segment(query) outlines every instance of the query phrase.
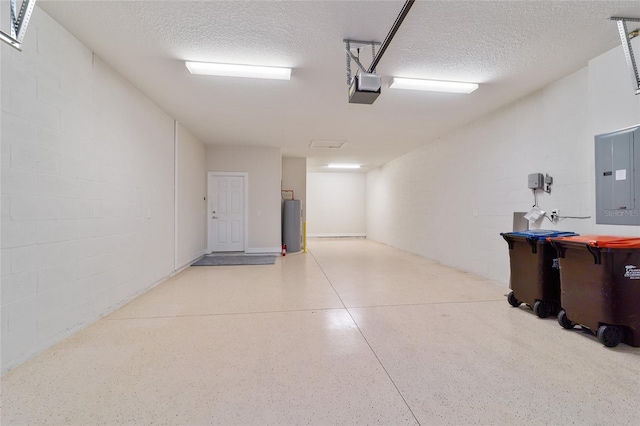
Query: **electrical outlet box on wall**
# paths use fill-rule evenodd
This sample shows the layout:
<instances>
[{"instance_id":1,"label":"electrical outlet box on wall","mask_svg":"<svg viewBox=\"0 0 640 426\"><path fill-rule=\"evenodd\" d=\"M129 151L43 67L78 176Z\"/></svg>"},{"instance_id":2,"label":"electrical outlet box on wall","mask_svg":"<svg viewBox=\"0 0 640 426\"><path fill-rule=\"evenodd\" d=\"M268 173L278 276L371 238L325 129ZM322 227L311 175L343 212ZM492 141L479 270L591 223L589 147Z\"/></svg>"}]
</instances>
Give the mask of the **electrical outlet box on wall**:
<instances>
[{"instance_id":1,"label":"electrical outlet box on wall","mask_svg":"<svg viewBox=\"0 0 640 426\"><path fill-rule=\"evenodd\" d=\"M538 189L543 189L544 187L544 175L541 173L533 173L528 175L528 188L533 190Z\"/></svg>"}]
</instances>

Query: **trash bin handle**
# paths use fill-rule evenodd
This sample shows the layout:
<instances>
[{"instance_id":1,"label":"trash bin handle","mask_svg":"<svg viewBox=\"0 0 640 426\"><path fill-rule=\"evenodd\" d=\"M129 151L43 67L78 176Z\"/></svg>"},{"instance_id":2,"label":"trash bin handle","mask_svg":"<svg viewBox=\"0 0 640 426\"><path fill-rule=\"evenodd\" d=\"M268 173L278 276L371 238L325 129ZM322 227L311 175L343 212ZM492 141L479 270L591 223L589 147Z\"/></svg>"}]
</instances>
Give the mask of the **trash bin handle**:
<instances>
[{"instance_id":1,"label":"trash bin handle","mask_svg":"<svg viewBox=\"0 0 640 426\"><path fill-rule=\"evenodd\" d=\"M554 247L559 257L560 258L565 258L564 247L562 247L561 243L556 242L551 239L548 239L548 240L552 246L553 247Z\"/></svg>"},{"instance_id":2,"label":"trash bin handle","mask_svg":"<svg viewBox=\"0 0 640 426\"><path fill-rule=\"evenodd\" d=\"M600 249L591 245L592 244L586 244L587 250L590 252L594 259L594 263L597 264L601 264L601 262Z\"/></svg>"},{"instance_id":3,"label":"trash bin handle","mask_svg":"<svg viewBox=\"0 0 640 426\"><path fill-rule=\"evenodd\" d=\"M537 252L537 240L530 236L528 236L527 239L528 244L531 246L532 252L534 254L538 253Z\"/></svg>"},{"instance_id":4,"label":"trash bin handle","mask_svg":"<svg viewBox=\"0 0 640 426\"><path fill-rule=\"evenodd\" d=\"M503 234L501 234L506 242L508 243L508 246L509 250L513 249L513 240L509 239L509 237L507 235Z\"/></svg>"}]
</instances>

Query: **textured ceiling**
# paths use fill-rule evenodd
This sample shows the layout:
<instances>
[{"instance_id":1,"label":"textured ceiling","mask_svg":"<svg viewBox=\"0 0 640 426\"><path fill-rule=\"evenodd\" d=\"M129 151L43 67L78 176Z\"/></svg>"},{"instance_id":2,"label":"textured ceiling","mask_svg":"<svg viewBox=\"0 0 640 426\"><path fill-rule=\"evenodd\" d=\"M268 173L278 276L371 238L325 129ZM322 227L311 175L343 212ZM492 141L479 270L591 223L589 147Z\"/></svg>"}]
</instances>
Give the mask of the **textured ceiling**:
<instances>
[{"instance_id":1,"label":"textured ceiling","mask_svg":"<svg viewBox=\"0 0 640 426\"><path fill-rule=\"evenodd\" d=\"M585 66L590 59L620 44L616 24L607 19L611 16L640 16L640 1L417 1L376 69L383 77L382 93L373 105L348 104L343 38L383 41L404 2L400 1L367 2L325 1L251 1L245 2L193 1L38 1L38 5L207 144L281 146L285 156L308 157L310 171L330 162L348 161L362 163L367 171L426 143L440 135ZM294 67L291 81L274 81L189 75L183 60L237 63ZM390 76L481 82L478 91L468 95L388 90ZM341 150L309 149L311 139L336 139L349 141ZM361 54L367 67L370 53Z\"/></svg>"}]
</instances>

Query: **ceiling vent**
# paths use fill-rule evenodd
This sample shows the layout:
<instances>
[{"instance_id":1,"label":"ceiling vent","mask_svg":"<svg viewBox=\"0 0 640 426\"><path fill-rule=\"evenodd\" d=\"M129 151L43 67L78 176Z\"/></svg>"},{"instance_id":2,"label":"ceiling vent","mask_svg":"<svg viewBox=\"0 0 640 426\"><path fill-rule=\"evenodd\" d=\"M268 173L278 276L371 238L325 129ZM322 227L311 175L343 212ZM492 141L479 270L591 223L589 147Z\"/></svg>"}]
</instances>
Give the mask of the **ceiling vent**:
<instances>
[{"instance_id":1,"label":"ceiling vent","mask_svg":"<svg viewBox=\"0 0 640 426\"><path fill-rule=\"evenodd\" d=\"M347 141L339 140L312 140L309 146L310 148L329 149L340 149L346 142Z\"/></svg>"}]
</instances>

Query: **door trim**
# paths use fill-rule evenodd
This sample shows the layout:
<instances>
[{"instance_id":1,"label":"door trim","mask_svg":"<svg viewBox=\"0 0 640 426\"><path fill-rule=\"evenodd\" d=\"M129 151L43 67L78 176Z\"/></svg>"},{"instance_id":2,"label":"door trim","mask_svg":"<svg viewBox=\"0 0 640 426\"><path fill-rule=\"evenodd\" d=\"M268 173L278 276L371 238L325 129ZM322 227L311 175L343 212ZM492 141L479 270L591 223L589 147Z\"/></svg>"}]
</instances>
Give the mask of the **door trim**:
<instances>
[{"instance_id":1,"label":"door trim","mask_svg":"<svg viewBox=\"0 0 640 426\"><path fill-rule=\"evenodd\" d=\"M249 211L248 207L249 203L248 191L249 185L249 176L248 172L217 172L209 171L207 174L207 210L206 214L207 220L207 253L212 253L213 249L210 238L211 232L211 218L210 216L212 209L210 197L211 191L211 178L215 176L223 176L244 177L244 231L243 252L247 253L248 247L248 243L249 229L248 225Z\"/></svg>"}]
</instances>

